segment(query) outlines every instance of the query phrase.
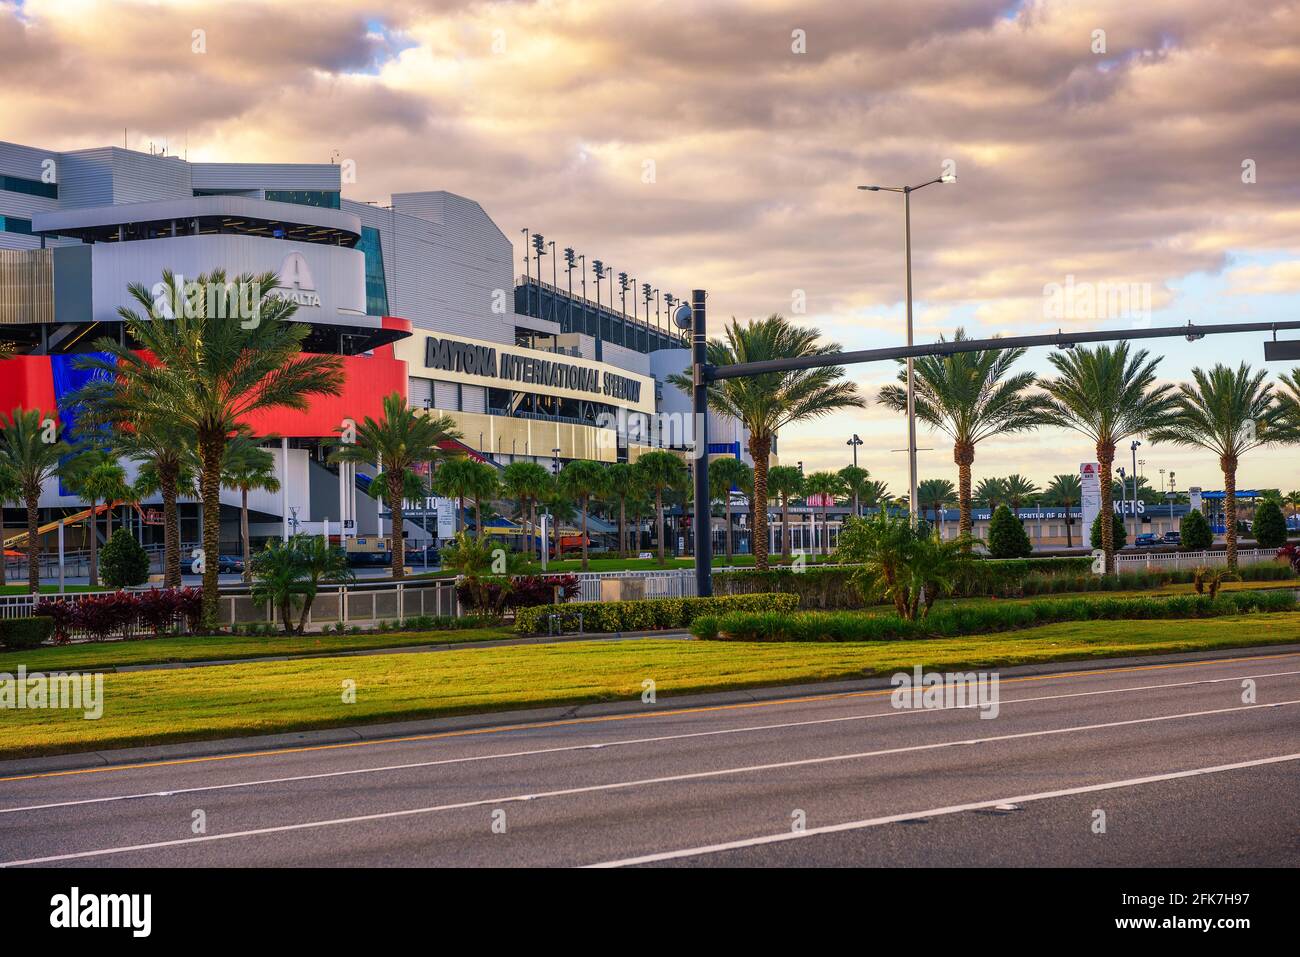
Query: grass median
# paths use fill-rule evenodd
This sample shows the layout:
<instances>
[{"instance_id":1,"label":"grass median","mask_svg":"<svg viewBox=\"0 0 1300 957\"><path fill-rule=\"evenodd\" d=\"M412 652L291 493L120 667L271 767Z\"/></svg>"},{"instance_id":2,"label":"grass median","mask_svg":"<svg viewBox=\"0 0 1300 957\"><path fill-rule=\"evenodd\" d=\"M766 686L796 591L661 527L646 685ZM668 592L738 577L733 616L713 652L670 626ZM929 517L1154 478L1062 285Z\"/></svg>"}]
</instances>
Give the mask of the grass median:
<instances>
[{"instance_id":1,"label":"grass median","mask_svg":"<svg viewBox=\"0 0 1300 957\"><path fill-rule=\"evenodd\" d=\"M312 654L338 654L343 652L519 638L506 628L480 628L420 631L366 632L358 634L313 633L293 636L188 636L80 643L0 652L0 673L13 673L20 664L30 671L91 670L143 664L190 663Z\"/></svg>"},{"instance_id":2,"label":"grass median","mask_svg":"<svg viewBox=\"0 0 1300 957\"><path fill-rule=\"evenodd\" d=\"M104 675L104 716L86 721L78 711L0 710L0 758L8 758L557 705L639 699L646 679L654 680L660 700L673 695L892 674L918 664L934 668L988 668L1042 662L1219 649L1300 641L1300 614L1276 613L1193 620L1086 621L969 638L827 644L763 644L665 641L589 642L286 662L260 662L195 669ZM344 682L355 682L356 702L342 703Z\"/></svg>"}]
</instances>

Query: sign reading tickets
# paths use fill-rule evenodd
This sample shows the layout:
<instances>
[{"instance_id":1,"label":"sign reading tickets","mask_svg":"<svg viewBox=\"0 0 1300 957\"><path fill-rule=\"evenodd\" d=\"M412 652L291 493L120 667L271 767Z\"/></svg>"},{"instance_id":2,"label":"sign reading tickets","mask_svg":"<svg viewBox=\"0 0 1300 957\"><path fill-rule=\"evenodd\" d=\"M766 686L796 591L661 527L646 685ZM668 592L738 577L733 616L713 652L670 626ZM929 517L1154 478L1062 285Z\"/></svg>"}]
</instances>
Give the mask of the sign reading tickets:
<instances>
[{"instance_id":1,"label":"sign reading tickets","mask_svg":"<svg viewBox=\"0 0 1300 957\"><path fill-rule=\"evenodd\" d=\"M642 382L607 370L595 369L559 358L551 359L498 351L495 347L429 336L426 341L425 365L431 369L573 391L587 392L595 395L637 403L641 400Z\"/></svg>"}]
</instances>

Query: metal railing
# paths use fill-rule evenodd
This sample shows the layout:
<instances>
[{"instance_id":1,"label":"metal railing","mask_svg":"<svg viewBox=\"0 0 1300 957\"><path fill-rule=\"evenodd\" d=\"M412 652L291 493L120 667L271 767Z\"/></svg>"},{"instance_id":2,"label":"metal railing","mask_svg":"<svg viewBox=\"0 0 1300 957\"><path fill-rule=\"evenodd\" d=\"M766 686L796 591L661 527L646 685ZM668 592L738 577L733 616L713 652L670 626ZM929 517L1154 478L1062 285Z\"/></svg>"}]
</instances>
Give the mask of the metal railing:
<instances>
[{"instance_id":1,"label":"metal railing","mask_svg":"<svg viewBox=\"0 0 1300 957\"><path fill-rule=\"evenodd\" d=\"M1227 563L1227 548L1200 551L1180 552L1155 552L1132 554L1120 553L1116 555L1116 574L1122 571L1131 571L1141 568L1150 570L1163 569L1193 569L1199 567L1225 567ZM1237 553L1237 563L1239 567L1268 563L1276 560L1277 553L1275 549L1239 549Z\"/></svg>"},{"instance_id":2,"label":"metal railing","mask_svg":"<svg viewBox=\"0 0 1300 957\"><path fill-rule=\"evenodd\" d=\"M687 569L578 573L580 591L574 600L580 602L592 602L630 600L646 598L689 597L696 595L696 584L693 570Z\"/></svg>"}]
</instances>

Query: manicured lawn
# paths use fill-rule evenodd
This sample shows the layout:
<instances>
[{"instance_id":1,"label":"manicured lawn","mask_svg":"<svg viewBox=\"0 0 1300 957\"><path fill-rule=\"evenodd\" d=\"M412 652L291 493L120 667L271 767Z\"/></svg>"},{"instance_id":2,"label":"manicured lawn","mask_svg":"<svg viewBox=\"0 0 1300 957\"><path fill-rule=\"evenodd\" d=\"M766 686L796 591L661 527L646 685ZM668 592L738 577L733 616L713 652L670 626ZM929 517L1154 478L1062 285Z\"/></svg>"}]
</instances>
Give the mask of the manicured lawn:
<instances>
[{"instance_id":1,"label":"manicured lawn","mask_svg":"<svg viewBox=\"0 0 1300 957\"><path fill-rule=\"evenodd\" d=\"M86 721L78 711L0 711L0 757L13 757L542 706L640 698L643 680L653 679L661 696L887 674L919 664L940 668L982 668L1036 662L1226 648L1300 641L1300 615L1283 613L1178 621L1089 621L972 638L839 644L759 644L664 641L559 644L288 662L261 662L196 669L104 675L104 717ZM343 682L355 681L356 704L342 703Z\"/></svg>"},{"instance_id":2,"label":"manicured lawn","mask_svg":"<svg viewBox=\"0 0 1300 957\"><path fill-rule=\"evenodd\" d=\"M694 559L690 557L678 558L666 557L664 566L660 566L656 558L647 559L633 558L624 559L592 556L589 560L589 572L600 572L630 570L657 570L661 568L680 569L694 569ZM547 572L572 572L581 571L581 558L579 557L548 561ZM730 565L736 567L754 567L754 555L735 555ZM714 554L712 565L716 568L728 567L727 556ZM823 562L821 556L805 556L805 562L810 565ZM771 566L775 567L781 564L779 554L771 557ZM536 563L536 571L540 571L540 563Z\"/></svg>"},{"instance_id":3,"label":"manicured lawn","mask_svg":"<svg viewBox=\"0 0 1300 957\"><path fill-rule=\"evenodd\" d=\"M420 645L484 641L519 637L508 629L490 629L437 630L414 632L370 632L356 635L312 634L291 637L215 636L192 636L76 644L15 651L0 652L0 672L11 673L21 664L31 671L56 671L171 662L197 662L241 658L273 657L288 654L313 654Z\"/></svg>"}]
</instances>

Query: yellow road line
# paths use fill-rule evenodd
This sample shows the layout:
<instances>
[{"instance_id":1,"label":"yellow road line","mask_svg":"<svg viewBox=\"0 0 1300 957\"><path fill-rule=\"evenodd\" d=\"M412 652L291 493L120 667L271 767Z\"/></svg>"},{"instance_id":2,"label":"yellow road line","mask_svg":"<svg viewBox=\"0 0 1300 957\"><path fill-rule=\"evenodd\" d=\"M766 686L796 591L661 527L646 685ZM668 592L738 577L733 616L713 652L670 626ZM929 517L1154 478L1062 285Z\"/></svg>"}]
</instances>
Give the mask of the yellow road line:
<instances>
[{"instance_id":1,"label":"yellow road line","mask_svg":"<svg viewBox=\"0 0 1300 957\"><path fill-rule=\"evenodd\" d=\"M132 770L249 758L256 758L385 744L403 743L566 726L775 706L843 699L891 695L893 688L855 692L846 692L709 706L689 707L671 710L635 712L624 714L565 719L395 737L204 756L26 774L0 778L0 783L14 781ZM1244 656L1198 661L1087 670L1001 679L1001 684L1072 679L1083 676L1120 674L1144 671L1206 666L1226 663L1263 661L1300 656L1300 651L1280 654Z\"/></svg>"}]
</instances>

